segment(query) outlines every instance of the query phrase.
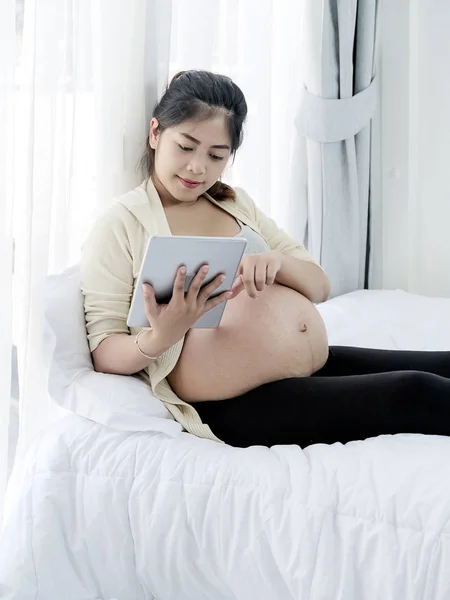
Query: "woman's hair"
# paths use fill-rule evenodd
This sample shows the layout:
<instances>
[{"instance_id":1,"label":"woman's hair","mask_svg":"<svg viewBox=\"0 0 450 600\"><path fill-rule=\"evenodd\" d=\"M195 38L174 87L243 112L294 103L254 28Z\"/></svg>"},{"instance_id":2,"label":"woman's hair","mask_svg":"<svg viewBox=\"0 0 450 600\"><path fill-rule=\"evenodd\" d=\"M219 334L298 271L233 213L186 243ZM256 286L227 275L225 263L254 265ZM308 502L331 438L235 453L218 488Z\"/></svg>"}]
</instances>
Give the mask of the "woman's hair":
<instances>
[{"instance_id":1,"label":"woman's hair","mask_svg":"<svg viewBox=\"0 0 450 600\"><path fill-rule=\"evenodd\" d=\"M234 157L243 140L243 125L247 115L247 105L241 89L228 77L205 71L190 70L177 73L171 81L162 97L155 107L152 116L158 120L158 129L160 133L170 127L174 127L186 121L205 121L221 112L226 115L231 142L231 153ZM146 151L141 161L141 167L145 177L151 177L154 171L155 161L155 151L150 146L148 137ZM207 192L217 200L235 199L235 194L232 188L218 181Z\"/></svg>"}]
</instances>

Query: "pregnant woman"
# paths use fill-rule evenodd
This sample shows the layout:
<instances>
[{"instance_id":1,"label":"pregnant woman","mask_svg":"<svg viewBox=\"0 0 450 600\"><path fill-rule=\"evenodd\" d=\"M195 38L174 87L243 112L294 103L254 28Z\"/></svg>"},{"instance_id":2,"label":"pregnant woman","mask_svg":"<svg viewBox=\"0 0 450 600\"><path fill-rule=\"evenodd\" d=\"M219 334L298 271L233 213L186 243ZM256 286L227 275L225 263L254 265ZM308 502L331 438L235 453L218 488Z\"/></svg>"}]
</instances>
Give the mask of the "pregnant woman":
<instances>
[{"instance_id":1,"label":"pregnant woman","mask_svg":"<svg viewBox=\"0 0 450 600\"><path fill-rule=\"evenodd\" d=\"M450 434L450 352L399 352L328 346L326 330L315 304L326 300L329 294L329 279L301 244L291 238L259 210L243 189L233 189L219 181L225 167L240 145L247 108L243 93L229 78L203 71L185 71L175 76L153 112L144 167L147 175L141 186L119 198L95 225L84 246L81 267L87 331L95 369L100 372L142 376L188 433L242 447L253 445L332 443L364 438L385 433L411 433ZM246 253L231 292L209 300L221 282L219 276L205 288L202 284L207 275L207 265L200 270L184 294L185 271L179 268L170 304L158 305L150 285L143 286L149 327L130 331L125 322L149 235L244 236L247 240ZM220 326L216 329L191 329L198 318L216 304L228 300Z\"/></svg>"}]
</instances>

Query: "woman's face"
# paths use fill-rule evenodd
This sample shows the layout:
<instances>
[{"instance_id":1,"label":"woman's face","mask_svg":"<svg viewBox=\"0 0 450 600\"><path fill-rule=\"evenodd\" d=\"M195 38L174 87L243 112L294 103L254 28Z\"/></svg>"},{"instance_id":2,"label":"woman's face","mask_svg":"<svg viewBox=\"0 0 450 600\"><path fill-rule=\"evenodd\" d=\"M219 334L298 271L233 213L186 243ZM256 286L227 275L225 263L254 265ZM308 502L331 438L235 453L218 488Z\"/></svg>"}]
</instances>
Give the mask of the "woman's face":
<instances>
[{"instance_id":1,"label":"woman's face","mask_svg":"<svg viewBox=\"0 0 450 600\"><path fill-rule=\"evenodd\" d=\"M183 202L194 201L212 186L219 179L227 164L231 153L230 147L231 143L227 127L225 115L220 114L204 122L185 122L178 126L172 128L168 128L161 133L157 131L158 121L152 118L150 132L150 145L155 151L155 166L154 177L155 183L162 200L169 201L174 199Z\"/></svg>"}]
</instances>

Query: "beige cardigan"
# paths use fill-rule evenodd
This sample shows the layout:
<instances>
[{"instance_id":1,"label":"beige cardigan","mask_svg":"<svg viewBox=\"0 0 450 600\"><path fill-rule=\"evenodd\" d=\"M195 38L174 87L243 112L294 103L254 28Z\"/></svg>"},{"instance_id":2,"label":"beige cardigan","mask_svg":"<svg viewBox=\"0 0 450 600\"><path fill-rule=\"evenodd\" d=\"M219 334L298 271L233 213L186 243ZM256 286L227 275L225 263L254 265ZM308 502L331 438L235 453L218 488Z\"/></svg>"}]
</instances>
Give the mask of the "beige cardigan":
<instances>
[{"instance_id":1,"label":"beige cardigan","mask_svg":"<svg viewBox=\"0 0 450 600\"><path fill-rule=\"evenodd\" d=\"M83 247L81 263L81 277L85 306L86 326L91 352L107 337L116 334L136 334L138 329L130 331L126 323L133 292L149 237L153 235L172 235L158 194L151 180L146 180L142 185L118 198L110 209L97 221ZM166 379L177 363L184 343L184 337L150 365L142 374L149 383L155 396L162 400L177 421L189 432L198 436L219 441L207 425L203 423L194 407L178 398L171 388ZM261 212L243 189L235 188L237 200L216 202L211 196L204 194L212 202L260 234L272 250L317 264L302 245L291 238L270 219Z\"/></svg>"}]
</instances>

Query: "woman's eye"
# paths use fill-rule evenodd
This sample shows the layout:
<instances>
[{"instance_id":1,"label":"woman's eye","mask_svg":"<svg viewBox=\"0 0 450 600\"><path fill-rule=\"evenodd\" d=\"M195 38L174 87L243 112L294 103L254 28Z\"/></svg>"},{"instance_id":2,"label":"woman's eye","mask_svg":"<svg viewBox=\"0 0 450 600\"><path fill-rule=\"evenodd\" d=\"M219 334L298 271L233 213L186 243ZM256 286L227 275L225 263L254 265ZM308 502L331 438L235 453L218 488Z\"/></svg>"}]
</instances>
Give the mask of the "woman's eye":
<instances>
[{"instance_id":1,"label":"woman's eye","mask_svg":"<svg viewBox=\"0 0 450 600\"><path fill-rule=\"evenodd\" d=\"M178 144L179 147L182 151L187 152L192 152L194 149L190 147L184 146L182 144ZM224 160L224 157L215 155L214 154L210 154L210 157L215 161L220 161Z\"/></svg>"}]
</instances>

